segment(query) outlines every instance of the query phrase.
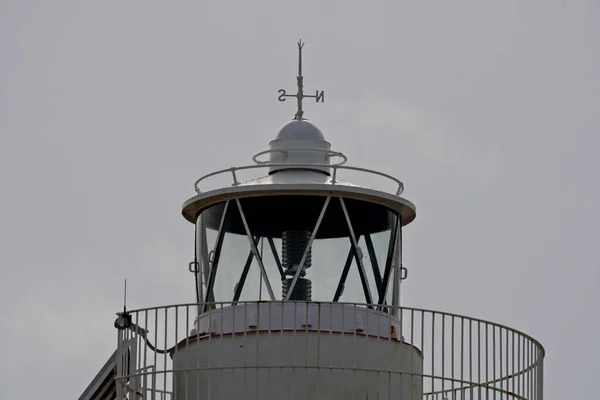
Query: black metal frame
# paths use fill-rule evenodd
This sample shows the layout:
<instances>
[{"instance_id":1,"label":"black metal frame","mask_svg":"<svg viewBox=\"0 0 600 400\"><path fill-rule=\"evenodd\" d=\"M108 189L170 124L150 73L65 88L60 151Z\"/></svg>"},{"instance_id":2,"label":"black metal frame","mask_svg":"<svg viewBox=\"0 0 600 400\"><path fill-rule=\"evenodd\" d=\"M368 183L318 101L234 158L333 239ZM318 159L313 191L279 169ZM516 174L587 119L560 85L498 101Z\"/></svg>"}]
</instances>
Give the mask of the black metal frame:
<instances>
[{"instance_id":1,"label":"black metal frame","mask_svg":"<svg viewBox=\"0 0 600 400\"><path fill-rule=\"evenodd\" d=\"M254 251L250 250L245 264L241 274L240 278L236 284L234 291L233 302L239 301L249 270L253 260L254 260ZM255 245L258 245L260 239L258 236L253 238Z\"/></svg>"},{"instance_id":2,"label":"black metal frame","mask_svg":"<svg viewBox=\"0 0 600 400\"><path fill-rule=\"evenodd\" d=\"M382 292L379 293L379 299L377 304L382 304L386 297L389 286L389 281L391 274L394 256L394 249L398 242L397 237L401 220L401 216L396 214L396 221L395 225L393 229L390 233L390 241L388 247L388 252L386 260L386 264L383 277L382 286Z\"/></svg>"},{"instance_id":3,"label":"black metal frame","mask_svg":"<svg viewBox=\"0 0 600 400\"><path fill-rule=\"evenodd\" d=\"M207 284L205 302L203 309L205 313L210 307L214 308L214 304L211 307L210 303L214 303L214 286L217 271L224 239L225 231L224 227L231 216L229 209L230 200L227 200L225 204L219 228L217 239L215 245L214 254L211 266L209 277Z\"/></svg>"},{"instance_id":4,"label":"black metal frame","mask_svg":"<svg viewBox=\"0 0 600 400\"><path fill-rule=\"evenodd\" d=\"M378 296L379 296L377 304L382 306L386 305L386 298L389 287L389 282L392 272L395 247L398 245L398 232L401 236L401 216L395 214L396 220L393 228L390 233L390 238L388 246L388 252L383 276L382 278L373 244L370 234L365 234L364 237L372 267ZM352 263L352 258L356 261L358 267L359 257L358 251L351 239L349 252L337 287L334 295L333 302L337 302L343 293L345 287L345 283ZM367 304L372 304L372 300L369 296L369 292L365 288L365 284L368 285L368 281L364 282L362 271L358 268ZM382 307L382 311L389 312L388 308ZM361 237L356 237L357 244Z\"/></svg>"},{"instance_id":5,"label":"black metal frame","mask_svg":"<svg viewBox=\"0 0 600 400\"><path fill-rule=\"evenodd\" d=\"M377 292L378 300L375 304L381 306L381 311L388 312L386 298L389 288L394 265L394 258L395 246L400 246L400 267L402 254L401 247L398 242L398 236L402 239L402 231L401 216L395 213L396 220L390 232L387 254L383 275L378 262L372 239L370 234L363 234L372 268L374 280ZM370 293L370 286L358 246L361 236L356 236L348 215L347 219L350 247L332 302L338 302L344 291L346 282L353 260L356 262L358 272L365 298L365 302L370 305L375 303ZM203 312L213 307L209 304L214 302L214 287L225 234L225 227L232 216L229 199L225 204L213 253L213 257L207 282ZM252 236L253 242L239 279L234 289L233 302L239 302L252 262L257 256L253 250L259 243L261 239L266 239L272 252L281 280L285 279L285 273L274 242L272 237L263 238L256 236ZM346 214L344 202L340 196L339 200Z\"/></svg>"}]
</instances>

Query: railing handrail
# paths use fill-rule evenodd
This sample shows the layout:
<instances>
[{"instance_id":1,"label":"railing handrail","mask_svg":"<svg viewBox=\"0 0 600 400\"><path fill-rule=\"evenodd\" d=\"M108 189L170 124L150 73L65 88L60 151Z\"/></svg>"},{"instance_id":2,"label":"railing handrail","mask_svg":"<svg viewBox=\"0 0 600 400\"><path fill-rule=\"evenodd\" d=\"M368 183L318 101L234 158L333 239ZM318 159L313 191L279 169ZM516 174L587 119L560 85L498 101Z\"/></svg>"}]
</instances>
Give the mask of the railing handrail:
<instances>
[{"instance_id":1,"label":"railing handrail","mask_svg":"<svg viewBox=\"0 0 600 400\"><path fill-rule=\"evenodd\" d=\"M127 314L154 311L182 307L202 307L206 305L222 306L231 306L243 304L285 303L289 303L304 304L308 305L313 304L338 304L342 306L367 307L381 307L382 305L377 304L346 302L314 301L291 301L277 300L273 301L267 300L250 300L248 301L230 301L191 303L169 304L169 305L149 307L132 310L127 310ZM389 305L383 307L390 309L397 309L399 312L398 320L401 321L402 311L424 313L455 318L481 323L511 332L531 341L541 352L540 357L545 358L545 350L543 346L539 341L528 334L518 330L502 324L474 317L442 311L413 307L400 306L396 307ZM123 315L123 311L116 314Z\"/></svg>"},{"instance_id":2,"label":"railing handrail","mask_svg":"<svg viewBox=\"0 0 600 400\"><path fill-rule=\"evenodd\" d=\"M490 382L478 383L456 378L442 377L436 375L430 374L407 371L387 371L381 368L362 368L361 371L379 372L383 371L394 374L435 379L442 379L450 383L457 383L471 385L457 388L443 390L432 392L424 392L422 396L429 396L444 393L463 391L478 388L490 390L498 393L510 395L517 399L526 399L509 391L497 387L489 386ZM177 372L187 372L217 370L225 369L230 370L265 369L291 369L295 367L293 364L277 364L279 365L269 366L246 365L240 366L216 366L187 368L169 369L161 370L159 374L171 374ZM328 370L355 370L354 366L327 366L312 365L303 367L307 369ZM117 378L122 380L134 378L142 376L151 376L153 373L143 372L142 373L126 374L122 375ZM151 389L157 392L170 393L170 392L158 389Z\"/></svg>"},{"instance_id":3,"label":"railing handrail","mask_svg":"<svg viewBox=\"0 0 600 400\"><path fill-rule=\"evenodd\" d=\"M377 175L386 178L395 182L398 186L395 192L395 196L400 196L404 190L404 186L403 182L389 174L361 167L356 167L339 164L300 163L263 163L255 165L248 165L228 168L212 172L201 177L194 183L194 188L197 194L203 193L199 186L200 183L208 178L227 173L232 173L233 182L231 186L238 186L242 183L238 181L236 173L237 171L263 168L268 167L276 167L307 168L329 168L333 169L332 177L330 184L335 185L338 183L337 178L337 170L339 169L352 170Z\"/></svg>"},{"instance_id":4,"label":"railing handrail","mask_svg":"<svg viewBox=\"0 0 600 400\"><path fill-rule=\"evenodd\" d=\"M545 349L537 340L522 332L501 324L454 313L421 308L352 302L314 301L265 301L255 300L173 304L125 311L115 323L119 333L119 348L127 365L136 365L135 371L123 369L118 374L117 381L143 382L144 388L152 388L157 394L168 385L174 384L175 374L192 371L197 374L222 373L229 370L274 369L287 371L295 369L354 371L382 374L397 383L402 375L417 377L415 389L425 400L467 391L480 400L490 391L521 399L542 398ZM246 337L249 332L265 341L284 347L298 332L305 332L307 348L298 350L308 352L310 340L324 340L323 345L340 341L350 345L352 339L359 340L342 352L343 346L329 355L334 358L327 362L320 359L287 359L284 363L276 360L280 351L270 347L260 364L244 361L248 354L243 350L226 355L226 363L218 354L220 344L222 356L224 343L255 339ZM203 346L215 350L215 362L189 361L187 357ZM382 354L362 350L352 355L354 361L346 365L346 350L364 348L356 343L367 343L366 339L380 341L373 344ZM382 340L389 341L400 350L387 353ZM158 383L145 381L147 376L164 378ZM145 365L158 365L159 370L139 368ZM270 342L271 336L279 333L281 338ZM207 304L211 311L201 313ZM369 317L374 310L378 316Z\"/></svg>"},{"instance_id":5,"label":"railing handrail","mask_svg":"<svg viewBox=\"0 0 600 400\"><path fill-rule=\"evenodd\" d=\"M326 149L310 147L300 147L298 148L286 149L282 149L278 148L265 150L258 153L253 156L253 161L257 164L262 165L266 165L271 164L270 160L264 161L258 160L258 156L259 157L266 154L275 153L289 154L291 152L306 151L324 153L326 158L339 157L343 160L330 166L337 166L344 165L347 161L347 157L343 153Z\"/></svg>"}]
</instances>

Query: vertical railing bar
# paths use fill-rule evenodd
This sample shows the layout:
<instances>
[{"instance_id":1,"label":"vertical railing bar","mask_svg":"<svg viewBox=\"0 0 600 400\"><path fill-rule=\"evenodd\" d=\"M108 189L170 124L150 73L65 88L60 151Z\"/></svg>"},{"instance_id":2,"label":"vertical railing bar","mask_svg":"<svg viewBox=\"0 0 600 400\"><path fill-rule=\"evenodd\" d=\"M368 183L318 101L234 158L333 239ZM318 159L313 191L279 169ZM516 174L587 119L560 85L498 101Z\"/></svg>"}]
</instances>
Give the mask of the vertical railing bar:
<instances>
[{"instance_id":1,"label":"vertical railing bar","mask_svg":"<svg viewBox=\"0 0 600 400\"><path fill-rule=\"evenodd\" d=\"M172 364L173 368L172 367L173 371L175 371L175 367L174 358L177 357L177 354L179 346L179 310L180 306L176 306L175 309L175 345ZM172 391L174 394L175 382L175 372L173 372L172 379Z\"/></svg>"},{"instance_id":2,"label":"vertical railing bar","mask_svg":"<svg viewBox=\"0 0 600 400\"><path fill-rule=\"evenodd\" d=\"M328 330L329 334L329 341L333 343L333 322L332 324L333 319L332 314L333 316L333 310L334 304L330 304L328 308L329 312L329 326ZM328 396L331 400L332 392L331 382L333 381L333 370L332 366L333 366L332 354L333 353L329 352L329 366L330 376L328 388ZM343 325L342 327L342 332L343 330Z\"/></svg>"},{"instance_id":3,"label":"vertical railing bar","mask_svg":"<svg viewBox=\"0 0 600 400\"><path fill-rule=\"evenodd\" d=\"M535 398L538 399L542 399L539 388L540 382L539 376L540 366L540 349L536 347L535 363L534 384Z\"/></svg>"},{"instance_id":4,"label":"vertical railing bar","mask_svg":"<svg viewBox=\"0 0 600 400\"><path fill-rule=\"evenodd\" d=\"M503 390L504 381L503 378L503 361L504 357L503 352L503 328L499 327L499 375L497 379L500 379L499 384L500 382L500 389Z\"/></svg>"},{"instance_id":5,"label":"vertical railing bar","mask_svg":"<svg viewBox=\"0 0 600 400\"><path fill-rule=\"evenodd\" d=\"M532 352L533 342L529 340L527 348L528 348L527 352L528 366L529 367L527 379L528 391L528 398L529 400L532 396L532 373L533 369L531 368L532 366Z\"/></svg>"},{"instance_id":6,"label":"vertical railing bar","mask_svg":"<svg viewBox=\"0 0 600 400\"><path fill-rule=\"evenodd\" d=\"M322 304L316 304L317 310L316 309L317 318L317 327L316 325L317 336L316 361L316 370L318 373L316 385L316 393L320 393L320 385L322 381L321 370L322 372L321 353L321 340L324 335L323 332L322 314L323 312Z\"/></svg>"},{"instance_id":7,"label":"vertical railing bar","mask_svg":"<svg viewBox=\"0 0 600 400\"><path fill-rule=\"evenodd\" d=\"M221 303L220 308L220 322L219 349L220 353L219 356L219 360L220 368L219 370L220 382L219 390L222 394L224 389L223 380L224 371L223 358L224 340L223 333L227 330L223 327L225 322L224 317L225 312L224 307L225 304ZM231 329L232 337L234 337L236 333L236 320L233 316L235 312L236 308L236 304L232 303L230 304L231 308L232 317L231 319L232 325ZM244 327L247 326L248 321L246 320L244 323ZM247 309L247 304L243 304L244 308Z\"/></svg>"},{"instance_id":8,"label":"vertical railing bar","mask_svg":"<svg viewBox=\"0 0 600 400\"><path fill-rule=\"evenodd\" d=\"M239 185L239 181L238 183L236 172L236 168L234 167L233 166L230 170L232 174L233 182L234 180L233 186L235 186Z\"/></svg>"},{"instance_id":9,"label":"vertical railing bar","mask_svg":"<svg viewBox=\"0 0 600 400\"><path fill-rule=\"evenodd\" d=\"M410 309L410 342L411 346L415 346L414 335L414 309ZM415 350L414 352L411 348L411 369L414 364ZM415 382L414 381L415 377L414 374L411 374L411 387L414 387ZM421 354L423 350L424 349L421 349ZM422 376L420 379L423 380Z\"/></svg>"},{"instance_id":10,"label":"vertical railing bar","mask_svg":"<svg viewBox=\"0 0 600 400\"><path fill-rule=\"evenodd\" d=\"M529 397L529 374L530 370L529 355L529 350L530 342L529 338L524 337L523 339L523 343L524 349L523 347L524 357L524 362L526 366L527 370L527 372L524 376L523 382L525 395Z\"/></svg>"},{"instance_id":11,"label":"vertical railing bar","mask_svg":"<svg viewBox=\"0 0 600 400\"><path fill-rule=\"evenodd\" d=\"M304 324L304 349L305 347L304 354L304 383L305 381L304 390L304 394L305 398L308 397L307 391L308 371L308 347L309 349L308 340L308 334L309 326L308 328L310 318L309 317L309 303L303 303L305 309Z\"/></svg>"},{"instance_id":12,"label":"vertical railing bar","mask_svg":"<svg viewBox=\"0 0 600 400\"><path fill-rule=\"evenodd\" d=\"M535 394L534 397L536 399L540 399L540 397L538 391L538 377L539 361L540 351L537 347L537 345L534 349L534 359L533 364L536 366L532 375L533 385L533 390Z\"/></svg>"},{"instance_id":13,"label":"vertical railing bar","mask_svg":"<svg viewBox=\"0 0 600 400\"><path fill-rule=\"evenodd\" d=\"M517 367L518 373L517 382L517 386L519 390L519 395L523 395L522 382L522 370L521 349L521 335L517 333Z\"/></svg>"},{"instance_id":14,"label":"vertical railing bar","mask_svg":"<svg viewBox=\"0 0 600 400\"><path fill-rule=\"evenodd\" d=\"M384 372L387 376L387 400L391 400L392 390L392 386L393 376L393 372L396 373L396 369L392 367L392 363L389 358L386 358L386 362L381 366L378 359L378 371L386 371ZM399 313L398 306L392 299L392 308L386 316L388 319L388 326L394 326L393 315L397 320ZM396 341L392 335L391 330L388 336L390 342L400 341L401 336L397 336ZM400 334L401 330L400 323L396 331L396 335ZM382 376L382 372L378 372L378 377ZM409 369L412 371L412 364ZM393 343L391 346L395 346Z\"/></svg>"},{"instance_id":15,"label":"vertical railing bar","mask_svg":"<svg viewBox=\"0 0 600 400\"><path fill-rule=\"evenodd\" d=\"M523 348L522 349L523 359L522 361L523 377L521 380L521 388L523 395L523 396L527 396L527 375L529 371L529 365L527 362L527 345L529 341L524 335L521 340Z\"/></svg>"},{"instance_id":16,"label":"vertical railing bar","mask_svg":"<svg viewBox=\"0 0 600 400\"><path fill-rule=\"evenodd\" d=\"M525 337L524 336L522 340L523 342L523 360L524 368L527 368L527 372L528 373L524 374L522 383L523 385L523 391L524 395L527 395L528 389L527 381L529 370L528 350L529 346L529 339Z\"/></svg>"},{"instance_id":17,"label":"vertical railing bar","mask_svg":"<svg viewBox=\"0 0 600 400\"><path fill-rule=\"evenodd\" d=\"M506 391L510 390L509 386L510 374L510 364L509 360L510 360L509 338L509 333L508 329L505 329L505 333L506 353L506 358L505 363L506 369L504 377L505 377L506 387Z\"/></svg>"},{"instance_id":18,"label":"vertical railing bar","mask_svg":"<svg viewBox=\"0 0 600 400\"><path fill-rule=\"evenodd\" d=\"M461 384L464 385L464 374L464 317L460 317L461 321L461 347L460 345L461 353L461 358L460 362L461 370L461 374L460 381L461 379ZM464 398L464 391L462 391L463 396Z\"/></svg>"},{"instance_id":19,"label":"vertical railing bar","mask_svg":"<svg viewBox=\"0 0 600 400\"><path fill-rule=\"evenodd\" d=\"M156 377L158 373L157 357L157 353L158 352L154 351L153 362L154 367L154 371L152 375L152 400L156 400ZM158 309L154 307L154 343L157 344L158 342Z\"/></svg>"},{"instance_id":20,"label":"vertical railing bar","mask_svg":"<svg viewBox=\"0 0 600 400\"><path fill-rule=\"evenodd\" d=\"M147 331L148 325L148 310L144 310L144 318L145 320L144 325L144 329L146 329L145 334L146 336L148 333L148 329ZM147 353L148 351L148 347L146 344L144 347L144 367L147 368L148 366L148 357ZM145 374L145 388L144 395L149 390L148 383L147 374Z\"/></svg>"},{"instance_id":21,"label":"vertical railing bar","mask_svg":"<svg viewBox=\"0 0 600 400\"><path fill-rule=\"evenodd\" d=\"M191 337L191 333L189 327L189 305L185 305L185 312L186 315L185 320L185 348L184 373L185 400L189 400L189 365L189 345ZM198 306L196 309L196 313L199 314L198 312L200 308ZM199 325L196 332L198 335Z\"/></svg>"},{"instance_id":22,"label":"vertical railing bar","mask_svg":"<svg viewBox=\"0 0 600 400\"><path fill-rule=\"evenodd\" d=\"M215 302L211 302L211 304L206 304L205 310L209 310L207 315L208 321L208 348L211 349L212 348L213 334L213 315L217 309L217 305ZM206 397L208 400L211 396L211 387L212 379L208 379L206 387ZM200 381L199 376L201 372L200 371L196 374L196 383L197 389L196 393L200 393ZM212 368L212 351L208 351L208 368ZM196 365L200 368L200 360L201 352L197 350L196 355ZM198 330L198 337L197 342L199 342L199 336L200 332ZM211 274L213 272L211 269ZM213 263L214 266L214 260Z\"/></svg>"},{"instance_id":23,"label":"vertical railing bar","mask_svg":"<svg viewBox=\"0 0 600 400\"><path fill-rule=\"evenodd\" d=\"M141 358L142 350L142 344L143 340L140 338L140 334L136 335L136 337L138 350L137 353L137 363L138 371L142 371L143 367L145 367L146 366L142 366L142 356ZM135 313L135 323L136 327L140 328L139 321L139 313L137 310ZM138 387L142 387L143 383L141 381L142 377L140 375L140 379L136 379ZM141 389L139 390L145 390L145 388Z\"/></svg>"},{"instance_id":24,"label":"vertical railing bar","mask_svg":"<svg viewBox=\"0 0 600 400\"><path fill-rule=\"evenodd\" d=\"M529 396L528 391L528 386L529 366L529 359L528 355L529 351L529 339L525 337L523 337L523 360L524 366L527 370L523 377L523 390L524 396Z\"/></svg>"},{"instance_id":25,"label":"vertical railing bar","mask_svg":"<svg viewBox=\"0 0 600 400\"><path fill-rule=\"evenodd\" d=\"M297 328L297 303L295 300L292 304L294 308L293 329L291 348L296 348ZM291 398L295 398L296 396L295 383L296 379L292 379L292 393ZM296 371L295 366L292 366L291 370L292 370L291 374L294 378ZM292 289L293 289L291 284L288 294L290 294ZM286 300L290 300L287 297ZM282 347L283 345L283 339L282 341ZM301 269L299 267L298 271ZM309 245L308 243L307 249Z\"/></svg>"},{"instance_id":26,"label":"vertical railing bar","mask_svg":"<svg viewBox=\"0 0 600 400\"><path fill-rule=\"evenodd\" d=\"M445 324L446 314L441 314L442 318L442 334L441 336L442 340L441 345L442 349L441 360L441 366L442 372L441 370L442 382L442 392L446 391L445 390L446 377L445 372L445 343L446 339L445 332Z\"/></svg>"},{"instance_id":27,"label":"vertical railing bar","mask_svg":"<svg viewBox=\"0 0 600 400\"><path fill-rule=\"evenodd\" d=\"M478 349L477 353L478 357L478 384L481 384L481 331L481 324L479 320L477 322L477 343ZM478 385L478 395L480 399L481 397L481 387L482 386Z\"/></svg>"},{"instance_id":28,"label":"vertical railing bar","mask_svg":"<svg viewBox=\"0 0 600 400\"><path fill-rule=\"evenodd\" d=\"M435 381L436 380L432 377L436 375L435 366L435 317L436 313L434 311L431 315L432 319L431 341L431 376L432 374L431 383L431 392L434 393L435 391L434 385Z\"/></svg>"},{"instance_id":29,"label":"vertical railing bar","mask_svg":"<svg viewBox=\"0 0 600 400\"><path fill-rule=\"evenodd\" d=\"M342 308L341 317L342 321L341 322L341 333L342 343L346 342L345 341L346 333L346 327L345 323L346 317L346 307L348 307L344 304L340 304L341 310ZM341 355L341 371L345 371L344 370L346 366L346 359L344 356L344 352L342 352ZM342 384L341 391L341 398L345 398L345 394L344 387Z\"/></svg>"},{"instance_id":30,"label":"vertical railing bar","mask_svg":"<svg viewBox=\"0 0 600 400\"><path fill-rule=\"evenodd\" d=\"M516 375L515 361L515 333L513 330L511 333L512 338L511 341L511 346L512 352L511 356L512 362L512 368L511 373L512 377L511 381L511 390L515 393L517 393L517 389L515 389L515 382L517 378L515 375Z\"/></svg>"},{"instance_id":31,"label":"vertical railing bar","mask_svg":"<svg viewBox=\"0 0 600 400\"><path fill-rule=\"evenodd\" d=\"M399 306L396 306L398 310L397 312L397 316L399 319L399 326L398 339L402 342L404 342L404 322L403 307Z\"/></svg>"},{"instance_id":32,"label":"vertical railing bar","mask_svg":"<svg viewBox=\"0 0 600 400\"><path fill-rule=\"evenodd\" d=\"M530 347L529 345L530 351L529 357L530 359L530 368L531 366L529 377L530 395L531 399L535 399L536 398L535 391L534 378L535 380L535 358L536 348L537 346L532 342L530 342Z\"/></svg>"},{"instance_id":33,"label":"vertical railing bar","mask_svg":"<svg viewBox=\"0 0 600 400\"><path fill-rule=\"evenodd\" d=\"M354 346L352 346L353 354L352 360L353 366L353 376L355 382L356 380L357 367L356 347L357 349L356 343L357 339L356 320L357 320L356 315L356 308L357 308L356 304L352 304L353 310L353 320L355 323L353 331L353 335L352 339L354 342ZM353 391L353 400L356 400L356 393L357 392ZM363 324L364 326L364 321Z\"/></svg>"},{"instance_id":34,"label":"vertical railing bar","mask_svg":"<svg viewBox=\"0 0 600 400\"><path fill-rule=\"evenodd\" d=\"M332 166L333 172L331 182L331 184L336 184L338 166L335 164L333 165Z\"/></svg>"},{"instance_id":35,"label":"vertical railing bar","mask_svg":"<svg viewBox=\"0 0 600 400\"><path fill-rule=\"evenodd\" d=\"M421 325L421 348L424 356L425 352L424 333L425 329L424 328L424 319L425 315L423 310L421 310L421 319L420 317ZM433 375L431 372L430 376ZM424 360L422 361L425 361L425 359L423 356ZM424 381L423 384L425 383Z\"/></svg>"},{"instance_id":36,"label":"vertical railing bar","mask_svg":"<svg viewBox=\"0 0 600 400\"><path fill-rule=\"evenodd\" d=\"M167 355L168 353L162 355L163 361L163 392L166 393L167 373ZM165 315L164 320L165 320L164 335L164 347L165 351L169 348L167 347L168 331L168 308L167 306L164 310Z\"/></svg>"},{"instance_id":37,"label":"vertical railing bar","mask_svg":"<svg viewBox=\"0 0 600 400\"><path fill-rule=\"evenodd\" d=\"M261 352L260 345L260 308L261 302L257 302L252 305L256 307L256 328L254 332L256 347L256 357L255 362L257 367L255 371L256 374L255 379L255 386L256 398L259 398L259 388L260 374L262 370L261 368L260 357ZM261 249L261 256L264 254Z\"/></svg>"},{"instance_id":38,"label":"vertical railing bar","mask_svg":"<svg viewBox=\"0 0 600 400\"><path fill-rule=\"evenodd\" d=\"M497 383L495 382L497 378L496 373L496 348L497 350L496 341L496 326L492 326L492 359L493 357L492 364L492 378L494 381L493 385L494 389L494 400L496 400L496 397L497 391L495 390L497 386Z\"/></svg>"},{"instance_id":39,"label":"vertical railing bar","mask_svg":"<svg viewBox=\"0 0 600 400\"><path fill-rule=\"evenodd\" d=\"M486 323L485 323L485 375L486 387L490 385L486 382L489 382L489 332L490 324ZM486 396L487 398L488 391L486 388Z\"/></svg>"},{"instance_id":40,"label":"vertical railing bar","mask_svg":"<svg viewBox=\"0 0 600 400\"><path fill-rule=\"evenodd\" d=\"M470 388L469 392L472 399L473 395L473 384L472 386L473 378L473 363L472 356L473 358L472 352L473 354L472 335L472 321L473 320L469 319L469 374Z\"/></svg>"},{"instance_id":41,"label":"vertical railing bar","mask_svg":"<svg viewBox=\"0 0 600 400\"><path fill-rule=\"evenodd\" d=\"M269 325L267 331L267 338L268 348L267 352L268 356L265 358L272 361L272 346L271 348L272 340L272 333L276 328L272 322L273 321L272 314L272 307L275 302L269 302L265 304L269 305L268 306L268 317ZM267 381L270 381L272 368L268 367L267 370Z\"/></svg>"},{"instance_id":42,"label":"vertical railing bar","mask_svg":"<svg viewBox=\"0 0 600 400\"><path fill-rule=\"evenodd\" d=\"M123 359L124 334L124 332L120 328L117 332L117 356L116 365L116 382L115 380L116 388L116 394L118 399L125 397L122 392L123 390L123 384L124 380L123 375L124 375L122 359Z\"/></svg>"},{"instance_id":43,"label":"vertical railing bar","mask_svg":"<svg viewBox=\"0 0 600 400\"><path fill-rule=\"evenodd\" d=\"M247 340L248 334L248 303L244 301L244 317L243 334L243 338L244 350L243 359L245 359L248 352L248 338ZM248 386L248 369L245 363L243 368L244 374L244 387L247 388ZM257 253L254 255L256 256L259 254Z\"/></svg>"},{"instance_id":44,"label":"vertical railing bar","mask_svg":"<svg viewBox=\"0 0 600 400\"><path fill-rule=\"evenodd\" d=\"M455 382L455 317L453 314L451 317L451 374L452 378L451 387L454 389L456 385Z\"/></svg>"}]
</instances>

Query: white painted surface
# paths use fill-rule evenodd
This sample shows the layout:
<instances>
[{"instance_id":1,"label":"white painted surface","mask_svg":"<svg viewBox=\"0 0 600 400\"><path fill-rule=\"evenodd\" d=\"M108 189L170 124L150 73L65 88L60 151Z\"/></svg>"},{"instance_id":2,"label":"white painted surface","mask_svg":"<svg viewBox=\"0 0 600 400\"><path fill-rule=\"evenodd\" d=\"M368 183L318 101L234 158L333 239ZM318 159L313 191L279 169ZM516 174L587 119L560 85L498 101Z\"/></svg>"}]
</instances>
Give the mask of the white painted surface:
<instances>
[{"instance_id":1,"label":"white painted surface","mask_svg":"<svg viewBox=\"0 0 600 400\"><path fill-rule=\"evenodd\" d=\"M308 120L292 120L282 127L277 136L269 145L271 151L270 156L270 163L275 164L296 163L319 164L330 164L329 153L330 143L325 140L322 131ZM270 172L280 171L290 167L274 166L269 168ZM329 174L330 167L314 167L312 169L322 171Z\"/></svg>"},{"instance_id":2,"label":"white painted surface","mask_svg":"<svg viewBox=\"0 0 600 400\"><path fill-rule=\"evenodd\" d=\"M178 349L174 356L174 398L178 400L190 399L199 400L209 399L214 400L309 400L382 399L409 400L422 399L422 357L419 350L410 345L395 340L371 337L361 335L319 332L280 332L252 332L229 335L213 335L195 340Z\"/></svg>"},{"instance_id":3,"label":"white painted surface","mask_svg":"<svg viewBox=\"0 0 600 400\"><path fill-rule=\"evenodd\" d=\"M394 316L361 306L339 303L307 303L285 302L262 302L260 303L245 303L221 308L202 314L197 320L195 326L198 333L240 333L257 330L262 331L278 331L282 330L297 331L341 332L348 333L355 332L385 338L391 338L392 325L396 333L400 331L400 323Z\"/></svg>"}]
</instances>

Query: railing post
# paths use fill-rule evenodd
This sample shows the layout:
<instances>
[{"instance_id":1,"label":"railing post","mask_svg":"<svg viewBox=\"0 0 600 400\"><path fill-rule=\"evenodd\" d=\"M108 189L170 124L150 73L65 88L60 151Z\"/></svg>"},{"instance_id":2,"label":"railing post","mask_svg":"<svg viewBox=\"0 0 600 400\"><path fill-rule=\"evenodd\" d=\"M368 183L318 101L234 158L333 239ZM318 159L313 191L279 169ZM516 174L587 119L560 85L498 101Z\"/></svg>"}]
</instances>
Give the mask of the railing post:
<instances>
[{"instance_id":1,"label":"railing post","mask_svg":"<svg viewBox=\"0 0 600 400\"><path fill-rule=\"evenodd\" d=\"M229 170L231 170L233 178L234 184L233 182L233 186L235 186L239 185L239 183L237 179L236 172L237 168L235 167L233 167Z\"/></svg>"},{"instance_id":2,"label":"railing post","mask_svg":"<svg viewBox=\"0 0 600 400\"><path fill-rule=\"evenodd\" d=\"M117 365L116 378L115 382L116 384L116 399L119 400L126 399L126 394L123 387L123 383L126 380L123 378L124 372L123 364L124 356L125 352L123 351L124 339L124 330L118 328L118 339L117 348L116 367Z\"/></svg>"},{"instance_id":3,"label":"railing post","mask_svg":"<svg viewBox=\"0 0 600 400\"><path fill-rule=\"evenodd\" d=\"M536 399L543 400L543 361L544 361L541 355L539 354L540 352L538 351L539 362L537 370L537 388Z\"/></svg>"}]
</instances>

